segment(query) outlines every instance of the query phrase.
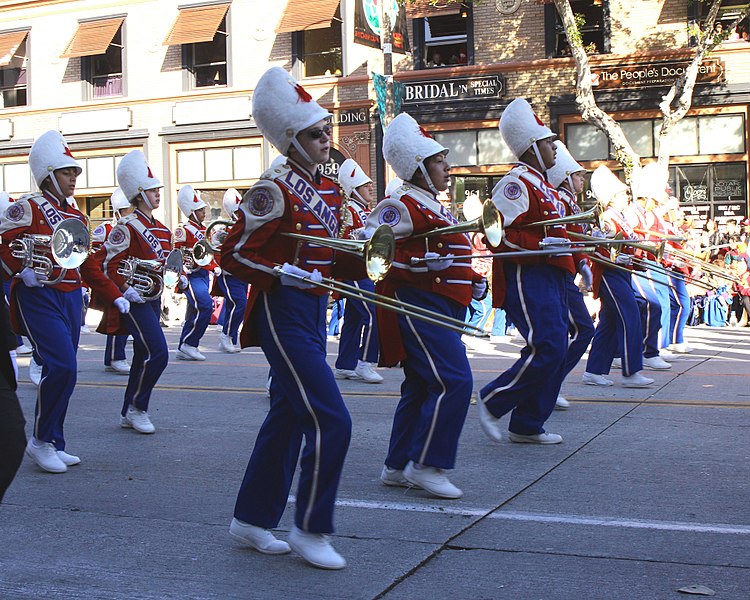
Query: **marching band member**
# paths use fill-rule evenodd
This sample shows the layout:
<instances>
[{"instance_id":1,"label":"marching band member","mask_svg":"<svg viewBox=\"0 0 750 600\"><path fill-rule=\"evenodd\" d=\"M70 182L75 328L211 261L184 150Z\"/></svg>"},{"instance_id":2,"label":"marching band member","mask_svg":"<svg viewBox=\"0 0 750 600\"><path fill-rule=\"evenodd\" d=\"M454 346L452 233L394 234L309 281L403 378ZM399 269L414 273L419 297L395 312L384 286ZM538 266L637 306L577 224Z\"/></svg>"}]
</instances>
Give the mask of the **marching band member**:
<instances>
[{"instance_id":1,"label":"marching band member","mask_svg":"<svg viewBox=\"0 0 750 600\"><path fill-rule=\"evenodd\" d=\"M102 247L107 237L120 218L132 212L133 208L119 186L113 193L110 199L113 212L113 222L102 223L93 230L91 238L92 250L95 251ZM127 375L130 371L130 366L127 362L125 350L129 335L107 335L104 358L105 370ZM91 303L94 308L98 307L98 299L94 296Z\"/></svg>"},{"instance_id":2,"label":"marching band member","mask_svg":"<svg viewBox=\"0 0 750 600\"><path fill-rule=\"evenodd\" d=\"M437 201L437 194L448 189L450 178L450 166L446 157L448 150L434 139L407 113L395 117L386 130L383 140L383 156L395 172L405 183L376 205L367 220L365 237L369 237L380 224L392 226L396 240L396 250L392 268L378 287L378 293L463 321L472 297L483 297L487 290L486 280L473 272L469 261L453 261L457 257L470 255L472 247L468 234L455 233L421 239L414 237L432 230L455 224L457 220ZM401 362L404 372L400 401L394 416L388 451L381 475L382 482L389 486L417 486L438 497L452 499L461 497L464 493L448 479L445 472L455 467L458 441L469 406L472 388L472 375L460 333L412 317L378 309L377 313L381 344L381 366L394 366ZM411 263L413 256L436 260L417 265Z\"/></svg>"},{"instance_id":3,"label":"marching band member","mask_svg":"<svg viewBox=\"0 0 750 600\"><path fill-rule=\"evenodd\" d=\"M145 298L118 271L123 260L130 258L159 261L163 265L171 246L171 231L153 216L153 212L159 207L161 182L153 175L141 150L133 150L122 158L116 172L118 183L124 194L134 208L132 213L122 218L112 230L103 246L102 268L107 277L123 292L123 296L131 302L130 312L122 315L106 310L98 331L109 334L124 334L128 331L133 339L133 357L121 412L120 426L145 434L155 433L155 428L148 415L151 392L168 363L168 352L166 340L159 320L161 308L160 298L151 299Z\"/></svg>"},{"instance_id":4,"label":"marching band member","mask_svg":"<svg viewBox=\"0 0 750 600\"><path fill-rule=\"evenodd\" d=\"M334 275L334 250L305 242L296 243L283 234L293 232L334 239L339 234L342 199L339 185L319 172L318 166L329 160L331 133L329 114L284 70L275 66L264 73L253 93L253 117L264 136L288 159L286 164L267 170L243 198L236 222L222 245L220 266L251 285L245 320L240 338L243 347L260 345L272 369L270 410L258 434L239 492L229 533L262 553L283 554L293 549L315 567L330 569L343 569L347 562L333 548L326 534L332 533L335 498L351 434L351 419L326 358L325 320L328 293L304 280L320 281L322 276ZM294 525L288 536L289 544L275 538L269 530L276 527L284 511L303 439ZM335 273L340 276L359 279L361 273ZM358 261L358 271L363 273L364 265Z\"/></svg>"},{"instance_id":5,"label":"marching band member","mask_svg":"<svg viewBox=\"0 0 750 600\"><path fill-rule=\"evenodd\" d=\"M361 380L369 383L382 383L383 377L372 368L372 363L378 363L378 336L374 305L360 300L349 298L345 300L344 320L339 341L339 351L335 366L335 378ZM345 227L341 237L355 239L363 232L369 212L371 180L353 159L346 159L340 167L338 179L348 201L345 206L345 211L349 214L344 216ZM345 283L371 292L375 292L375 285L368 277L355 281L346 281Z\"/></svg>"},{"instance_id":6,"label":"marching band member","mask_svg":"<svg viewBox=\"0 0 750 600\"><path fill-rule=\"evenodd\" d=\"M67 452L63 426L70 398L76 383L77 369L76 353L80 336L82 309L81 278L77 270L68 270L58 284L44 285L39 274L11 254L9 243L28 234L51 235L56 225L67 219L77 219L86 224L86 216L68 204L66 198L73 195L77 177L82 171L61 134L56 131L47 131L34 142L29 155L29 165L34 179L40 191L22 197L8 208L0 226L3 242L0 246L0 258L16 275L11 288L11 315L15 330L23 329L31 339L38 364L42 364L42 376L38 387L33 434L26 447L26 454L43 470L53 473L65 473L68 467L79 464L80 458ZM127 303L120 298L106 298L124 308ZM51 274L53 279L61 275L61 268L56 265ZM37 247L37 251L49 255L49 251Z\"/></svg>"},{"instance_id":7,"label":"marching band member","mask_svg":"<svg viewBox=\"0 0 750 600\"><path fill-rule=\"evenodd\" d=\"M221 270L212 260L208 265L204 266L186 264L188 286L184 289L187 299L187 309L177 351L177 358L183 360L204 361L205 357L198 349L199 343L209 325L213 308L213 303L209 290L209 273L219 275ZM174 232L175 248L190 250L199 241L204 239L205 227L203 223L205 217L207 204L201 199L200 194L187 184L179 190L177 201L179 209L187 220L181 227L177 227Z\"/></svg>"},{"instance_id":8,"label":"marching band member","mask_svg":"<svg viewBox=\"0 0 750 600\"><path fill-rule=\"evenodd\" d=\"M526 258L511 258L513 250L539 250L539 242L567 244L567 233L563 225L549 227L531 226L533 222L559 218L560 199L556 191L547 180L545 172L555 164L556 150L554 143L555 134L541 121L524 99L518 98L505 107L498 125L502 136L518 161L515 167L498 182L492 193L493 202L503 217L506 237L501 247L510 253L507 260L494 259L493 268L493 304L504 309L526 341L520 357L511 367L480 390L478 397L480 424L486 435L496 442L503 438L499 418L512 411L508 428L510 441L522 443L555 444L562 442L561 435L545 432L544 424L554 410L563 379L568 343L569 318L567 292L569 279L577 272L572 254Z\"/></svg>"},{"instance_id":9,"label":"marching band member","mask_svg":"<svg viewBox=\"0 0 750 600\"><path fill-rule=\"evenodd\" d=\"M601 310L582 382L589 385L610 386L613 382L604 376L609 373L616 350L620 353L624 387L646 387L655 381L642 375L643 361L643 339L640 314L630 282L631 276L626 271L632 270L632 258L636 249L625 245L618 254L613 266L605 266L598 262L594 264L594 296L601 299ZM638 240L622 212L628 204L628 187L623 183L605 166L601 165L592 174L590 185L591 191L604 209L601 219L605 232L615 234L620 233L627 239ZM599 247L603 257L609 258L609 252Z\"/></svg>"},{"instance_id":10,"label":"marching band member","mask_svg":"<svg viewBox=\"0 0 750 600\"><path fill-rule=\"evenodd\" d=\"M563 372L563 380L579 362L594 337L594 326L582 293L574 281L573 275L566 272L566 282L568 307L569 339ZM558 211L563 217L581 213L575 197L582 192L585 184L586 169L574 159L564 144L559 140L554 142L557 150L555 163L547 172L548 181L557 189L560 202ZM588 258L584 254L574 253L573 259L581 276L583 285L588 292L593 287L593 275ZM562 396L558 394L555 409L567 409L570 403ZM567 224L566 229L584 234L584 226L580 224Z\"/></svg>"},{"instance_id":11,"label":"marching band member","mask_svg":"<svg viewBox=\"0 0 750 600\"><path fill-rule=\"evenodd\" d=\"M238 344L238 332L243 319L247 302L248 284L223 269L216 279L216 284L224 298L222 309L222 332L219 337L219 348L226 353L233 353L240 352L241 348ZM232 188L225 192L223 199L223 208L228 217L234 222L241 198L238 191ZM216 263L220 262L220 252L213 257Z\"/></svg>"},{"instance_id":12,"label":"marching band member","mask_svg":"<svg viewBox=\"0 0 750 600\"><path fill-rule=\"evenodd\" d=\"M690 316L691 301L685 280L690 275L690 270L683 261L671 260L670 269L674 274L669 276L671 294L670 299L670 310L671 351L678 354L685 354L694 351L684 340L684 330ZM679 201L676 197L672 196L667 199L665 219L669 232L673 235L677 235L683 215L679 205Z\"/></svg>"}]
</instances>

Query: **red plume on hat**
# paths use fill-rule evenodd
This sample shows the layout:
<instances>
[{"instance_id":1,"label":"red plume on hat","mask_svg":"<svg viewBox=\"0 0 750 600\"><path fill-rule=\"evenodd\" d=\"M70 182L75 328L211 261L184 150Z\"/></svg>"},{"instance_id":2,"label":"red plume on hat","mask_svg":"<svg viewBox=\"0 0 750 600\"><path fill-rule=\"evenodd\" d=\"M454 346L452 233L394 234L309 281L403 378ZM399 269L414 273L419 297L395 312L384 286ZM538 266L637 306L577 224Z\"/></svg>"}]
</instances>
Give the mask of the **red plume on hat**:
<instances>
[{"instance_id":1,"label":"red plume on hat","mask_svg":"<svg viewBox=\"0 0 750 600\"><path fill-rule=\"evenodd\" d=\"M425 129L421 126L419 126L419 129L421 133L423 136L428 138L433 139L430 133Z\"/></svg>"},{"instance_id":2,"label":"red plume on hat","mask_svg":"<svg viewBox=\"0 0 750 600\"><path fill-rule=\"evenodd\" d=\"M543 126L545 126L543 122L536 114L537 113L533 113L535 119L538 125Z\"/></svg>"},{"instance_id":3,"label":"red plume on hat","mask_svg":"<svg viewBox=\"0 0 750 600\"><path fill-rule=\"evenodd\" d=\"M64 149L63 153L71 158L75 159L69 147L65 146L64 145Z\"/></svg>"},{"instance_id":4,"label":"red plume on hat","mask_svg":"<svg viewBox=\"0 0 750 600\"><path fill-rule=\"evenodd\" d=\"M298 82L295 86L295 90L303 102L308 102L312 101L312 97Z\"/></svg>"},{"instance_id":5,"label":"red plume on hat","mask_svg":"<svg viewBox=\"0 0 750 600\"><path fill-rule=\"evenodd\" d=\"M154 177L149 166L147 164L147 174L148 178L152 178L153 179Z\"/></svg>"}]
</instances>

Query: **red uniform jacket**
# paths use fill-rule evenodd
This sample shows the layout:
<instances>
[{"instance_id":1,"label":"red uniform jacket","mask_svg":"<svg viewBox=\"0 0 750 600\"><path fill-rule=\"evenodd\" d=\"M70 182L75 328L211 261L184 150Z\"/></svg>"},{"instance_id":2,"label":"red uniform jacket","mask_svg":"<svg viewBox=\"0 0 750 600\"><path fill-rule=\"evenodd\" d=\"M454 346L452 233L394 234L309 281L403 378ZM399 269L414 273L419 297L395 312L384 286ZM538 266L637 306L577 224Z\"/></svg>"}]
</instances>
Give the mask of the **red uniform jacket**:
<instances>
[{"instance_id":1,"label":"red uniform jacket","mask_svg":"<svg viewBox=\"0 0 750 600\"><path fill-rule=\"evenodd\" d=\"M623 214L611 208L609 208L602 213L601 217L602 227L605 233L614 235L621 233L626 239L637 240L639 239L626 219ZM604 271L607 269L618 268L602 265L601 263L595 262L592 267L593 277L593 292L594 298L599 298L599 292ZM610 246L599 246L596 253L602 258L606 260L610 260ZM616 248L616 251L631 255L635 255L635 249L629 246L621 245ZM624 267L631 270L633 267Z\"/></svg>"}]
</instances>

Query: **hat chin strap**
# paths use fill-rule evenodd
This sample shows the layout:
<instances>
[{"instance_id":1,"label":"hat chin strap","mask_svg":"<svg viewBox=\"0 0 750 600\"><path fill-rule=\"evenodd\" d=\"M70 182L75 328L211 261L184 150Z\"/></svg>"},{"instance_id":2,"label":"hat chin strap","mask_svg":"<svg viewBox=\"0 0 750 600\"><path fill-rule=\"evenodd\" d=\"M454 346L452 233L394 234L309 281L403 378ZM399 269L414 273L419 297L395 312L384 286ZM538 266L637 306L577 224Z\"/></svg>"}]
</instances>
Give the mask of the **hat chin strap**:
<instances>
[{"instance_id":1,"label":"hat chin strap","mask_svg":"<svg viewBox=\"0 0 750 600\"><path fill-rule=\"evenodd\" d=\"M429 175L426 167L424 165L422 160L418 166L430 190L437 196L439 192L434 185Z\"/></svg>"},{"instance_id":2,"label":"hat chin strap","mask_svg":"<svg viewBox=\"0 0 750 600\"><path fill-rule=\"evenodd\" d=\"M292 143L297 151L301 156L305 160L311 165L315 167L317 164L302 147L302 146L299 142L295 136L292 140Z\"/></svg>"},{"instance_id":3,"label":"hat chin strap","mask_svg":"<svg viewBox=\"0 0 750 600\"><path fill-rule=\"evenodd\" d=\"M569 184L571 193L576 194L574 185L572 179L572 174L571 176L570 174L566 176L566 180Z\"/></svg>"},{"instance_id":4,"label":"hat chin strap","mask_svg":"<svg viewBox=\"0 0 750 600\"><path fill-rule=\"evenodd\" d=\"M139 193L139 194L144 201L147 207L153 211L154 207L150 200L148 198L145 192L145 190L144 190Z\"/></svg>"},{"instance_id":5,"label":"hat chin strap","mask_svg":"<svg viewBox=\"0 0 750 600\"><path fill-rule=\"evenodd\" d=\"M533 150L535 156L539 164L541 171L546 174L547 167L541 155L536 141L534 141L531 146Z\"/></svg>"},{"instance_id":6,"label":"hat chin strap","mask_svg":"<svg viewBox=\"0 0 750 600\"><path fill-rule=\"evenodd\" d=\"M58 193L60 198L63 198L63 202L66 203L67 201L66 197L61 190L60 186L55 176L54 172L55 171L51 172L49 176L55 189Z\"/></svg>"}]
</instances>

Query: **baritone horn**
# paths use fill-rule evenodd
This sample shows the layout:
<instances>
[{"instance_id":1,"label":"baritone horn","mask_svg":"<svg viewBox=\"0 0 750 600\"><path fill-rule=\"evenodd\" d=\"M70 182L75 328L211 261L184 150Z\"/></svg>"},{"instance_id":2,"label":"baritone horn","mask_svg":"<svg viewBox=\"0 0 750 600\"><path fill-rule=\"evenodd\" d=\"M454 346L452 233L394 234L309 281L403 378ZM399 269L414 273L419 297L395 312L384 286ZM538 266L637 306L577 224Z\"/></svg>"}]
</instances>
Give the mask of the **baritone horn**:
<instances>
[{"instance_id":1,"label":"baritone horn","mask_svg":"<svg viewBox=\"0 0 750 600\"><path fill-rule=\"evenodd\" d=\"M181 251L173 250L168 256L166 261L163 265L159 260L147 259L141 259L133 257L125 259L119 264L117 272L125 278L127 284L135 289L147 301L155 300L161 297L165 287L174 287L179 280L183 265L183 256Z\"/></svg>"},{"instance_id":2,"label":"baritone horn","mask_svg":"<svg viewBox=\"0 0 750 600\"><path fill-rule=\"evenodd\" d=\"M497 209L491 199L486 199L482 205L482 214L475 219L466 222L439 228L413 236L413 238L426 238L457 233L480 232L484 234L489 244L493 247L499 246L503 238L503 220L502 216Z\"/></svg>"},{"instance_id":3,"label":"baritone horn","mask_svg":"<svg viewBox=\"0 0 750 600\"><path fill-rule=\"evenodd\" d=\"M13 257L21 260L24 267L32 268L37 274L41 276L40 283L50 286L58 283L63 280L69 270L79 268L88 256L90 239L87 227L77 219L66 219L55 226L51 235L33 234L27 234L16 240L11 241L9 245ZM62 269L57 278L51 279L56 264ZM52 259L48 256L47 252L51 253Z\"/></svg>"},{"instance_id":4,"label":"baritone horn","mask_svg":"<svg viewBox=\"0 0 750 600\"><path fill-rule=\"evenodd\" d=\"M234 225L235 220L214 220L207 227L204 235L204 239L197 242L192 250L193 256L196 256L196 251L201 259L205 256L209 257L206 265L212 259L214 254L220 251L221 246L225 240L228 234L228 228ZM213 231L219 226L224 227L217 231Z\"/></svg>"},{"instance_id":5,"label":"baritone horn","mask_svg":"<svg viewBox=\"0 0 750 600\"><path fill-rule=\"evenodd\" d=\"M383 279L392 265L395 252L395 238L392 228L385 224L381 224L374 232L371 238L367 240L354 240L335 238L324 238L302 234L290 233L282 234L288 237L305 241L312 245L330 248L359 256L364 259L368 278L375 283Z\"/></svg>"}]
</instances>

